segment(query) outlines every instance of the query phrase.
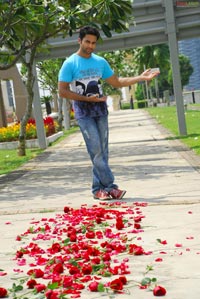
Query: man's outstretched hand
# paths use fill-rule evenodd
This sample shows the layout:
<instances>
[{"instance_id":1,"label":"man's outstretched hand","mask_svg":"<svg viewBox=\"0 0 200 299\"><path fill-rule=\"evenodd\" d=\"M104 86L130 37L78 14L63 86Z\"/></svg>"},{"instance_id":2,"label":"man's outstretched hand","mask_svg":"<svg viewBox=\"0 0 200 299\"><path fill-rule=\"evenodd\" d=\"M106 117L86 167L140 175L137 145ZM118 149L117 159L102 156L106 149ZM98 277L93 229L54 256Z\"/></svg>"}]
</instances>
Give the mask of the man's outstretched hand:
<instances>
[{"instance_id":1,"label":"man's outstretched hand","mask_svg":"<svg viewBox=\"0 0 200 299\"><path fill-rule=\"evenodd\" d=\"M152 80L152 79L160 74L160 72L161 71L152 69L148 69L144 71L140 76L142 80L148 81Z\"/></svg>"}]
</instances>

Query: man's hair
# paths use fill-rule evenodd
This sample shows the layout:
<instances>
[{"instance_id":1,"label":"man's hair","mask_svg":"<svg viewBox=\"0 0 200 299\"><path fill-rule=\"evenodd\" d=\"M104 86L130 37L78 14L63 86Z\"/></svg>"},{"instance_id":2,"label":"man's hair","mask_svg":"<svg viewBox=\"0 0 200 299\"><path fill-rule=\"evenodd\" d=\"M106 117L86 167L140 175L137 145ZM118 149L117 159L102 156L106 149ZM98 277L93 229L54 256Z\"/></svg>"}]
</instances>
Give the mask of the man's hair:
<instances>
[{"instance_id":1,"label":"man's hair","mask_svg":"<svg viewBox=\"0 0 200 299\"><path fill-rule=\"evenodd\" d=\"M81 41L87 34L96 36L98 41L98 38L99 40L100 35L99 31L97 29L93 27L88 26L84 26L86 27L81 28L79 33L79 37Z\"/></svg>"}]
</instances>

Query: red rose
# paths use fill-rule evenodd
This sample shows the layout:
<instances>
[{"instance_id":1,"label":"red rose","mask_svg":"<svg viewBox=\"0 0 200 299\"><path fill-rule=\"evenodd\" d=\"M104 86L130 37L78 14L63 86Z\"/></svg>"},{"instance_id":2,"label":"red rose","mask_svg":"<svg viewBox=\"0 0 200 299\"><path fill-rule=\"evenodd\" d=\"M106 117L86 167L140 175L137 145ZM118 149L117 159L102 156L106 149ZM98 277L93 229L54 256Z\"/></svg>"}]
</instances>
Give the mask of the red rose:
<instances>
[{"instance_id":1,"label":"red rose","mask_svg":"<svg viewBox=\"0 0 200 299\"><path fill-rule=\"evenodd\" d=\"M89 290L92 292L97 292L98 291L98 287L99 283L96 281L91 282L88 286Z\"/></svg>"},{"instance_id":2,"label":"red rose","mask_svg":"<svg viewBox=\"0 0 200 299\"><path fill-rule=\"evenodd\" d=\"M64 213L69 213L70 209L70 207L65 206L64 209Z\"/></svg>"},{"instance_id":3,"label":"red rose","mask_svg":"<svg viewBox=\"0 0 200 299\"><path fill-rule=\"evenodd\" d=\"M53 245L52 243L51 251L52 249L52 253L57 253L61 251L61 247L59 243L54 243Z\"/></svg>"},{"instance_id":4,"label":"red rose","mask_svg":"<svg viewBox=\"0 0 200 299\"><path fill-rule=\"evenodd\" d=\"M127 280L125 276L120 276L119 279L122 283L123 285L127 284Z\"/></svg>"},{"instance_id":5,"label":"red rose","mask_svg":"<svg viewBox=\"0 0 200 299\"><path fill-rule=\"evenodd\" d=\"M27 280L27 285L29 289L33 289L36 284L37 284L36 280L32 279L31 278L28 282Z\"/></svg>"},{"instance_id":6,"label":"red rose","mask_svg":"<svg viewBox=\"0 0 200 299\"><path fill-rule=\"evenodd\" d=\"M62 264L60 263L56 264L55 264L53 269L53 273L63 273L64 269Z\"/></svg>"},{"instance_id":7,"label":"red rose","mask_svg":"<svg viewBox=\"0 0 200 299\"><path fill-rule=\"evenodd\" d=\"M115 291L119 291L123 289L123 284L120 279L116 279L112 281L111 281L109 286L110 286L111 289Z\"/></svg>"},{"instance_id":8,"label":"red rose","mask_svg":"<svg viewBox=\"0 0 200 299\"><path fill-rule=\"evenodd\" d=\"M84 275L88 275L92 273L92 266L87 264L82 267L82 272Z\"/></svg>"},{"instance_id":9,"label":"red rose","mask_svg":"<svg viewBox=\"0 0 200 299\"><path fill-rule=\"evenodd\" d=\"M70 264L69 271L70 275L72 275L80 273L80 269L78 267L71 265Z\"/></svg>"},{"instance_id":10,"label":"red rose","mask_svg":"<svg viewBox=\"0 0 200 299\"><path fill-rule=\"evenodd\" d=\"M40 278L44 276L44 272L40 269L32 269L28 271L27 274L31 276L32 275L36 278Z\"/></svg>"},{"instance_id":11,"label":"red rose","mask_svg":"<svg viewBox=\"0 0 200 299\"><path fill-rule=\"evenodd\" d=\"M49 290L45 293L45 297L48 299L59 299L60 298L59 293L58 291L53 290Z\"/></svg>"},{"instance_id":12,"label":"red rose","mask_svg":"<svg viewBox=\"0 0 200 299\"><path fill-rule=\"evenodd\" d=\"M142 220L143 216L137 216L135 217L134 218L135 223L136 222L140 222Z\"/></svg>"},{"instance_id":13,"label":"red rose","mask_svg":"<svg viewBox=\"0 0 200 299\"><path fill-rule=\"evenodd\" d=\"M165 296L166 292L166 289L164 287L160 286L156 286L153 290L153 295L156 296Z\"/></svg>"},{"instance_id":14,"label":"red rose","mask_svg":"<svg viewBox=\"0 0 200 299\"><path fill-rule=\"evenodd\" d=\"M77 239L76 234L71 234L70 237L69 237L71 242L76 242Z\"/></svg>"},{"instance_id":15,"label":"red rose","mask_svg":"<svg viewBox=\"0 0 200 299\"><path fill-rule=\"evenodd\" d=\"M143 255L144 253L144 249L142 247L135 244L130 244L129 247L129 254L139 255Z\"/></svg>"},{"instance_id":16,"label":"red rose","mask_svg":"<svg viewBox=\"0 0 200 299\"><path fill-rule=\"evenodd\" d=\"M37 292L38 293L44 291L46 289L46 285L42 284L37 284L37 286L36 284L34 288Z\"/></svg>"},{"instance_id":17,"label":"red rose","mask_svg":"<svg viewBox=\"0 0 200 299\"><path fill-rule=\"evenodd\" d=\"M117 217L116 222L116 228L119 230L123 229L124 227L123 219L121 217Z\"/></svg>"},{"instance_id":18,"label":"red rose","mask_svg":"<svg viewBox=\"0 0 200 299\"><path fill-rule=\"evenodd\" d=\"M91 239L95 238L95 232L93 231L90 231L86 232L86 236L85 234L86 238Z\"/></svg>"},{"instance_id":19,"label":"red rose","mask_svg":"<svg viewBox=\"0 0 200 299\"><path fill-rule=\"evenodd\" d=\"M134 228L136 229L140 229L141 227L142 226L138 223L134 223Z\"/></svg>"},{"instance_id":20,"label":"red rose","mask_svg":"<svg viewBox=\"0 0 200 299\"><path fill-rule=\"evenodd\" d=\"M7 290L4 288L0 287L0 298L3 298L7 296Z\"/></svg>"},{"instance_id":21,"label":"red rose","mask_svg":"<svg viewBox=\"0 0 200 299\"><path fill-rule=\"evenodd\" d=\"M63 280L63 287L66 288L71 287L71 286L73 282L73 281L72 277L66 276L65 276Z\"/></svg>"}]
</instances>

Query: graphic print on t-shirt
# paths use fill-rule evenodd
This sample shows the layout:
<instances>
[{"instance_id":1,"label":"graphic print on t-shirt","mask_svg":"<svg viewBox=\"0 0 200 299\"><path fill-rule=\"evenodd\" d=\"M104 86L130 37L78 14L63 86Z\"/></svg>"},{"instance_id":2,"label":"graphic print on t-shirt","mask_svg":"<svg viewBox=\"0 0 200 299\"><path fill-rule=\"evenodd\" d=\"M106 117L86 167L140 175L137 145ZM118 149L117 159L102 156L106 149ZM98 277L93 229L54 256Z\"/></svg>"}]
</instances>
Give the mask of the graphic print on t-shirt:
<instances>
[{"instance_id":1,"label":"graphic print on t-shirt","mask_svg":"<svg viewBox=\"0 0 200 299\"><path fill-rule=\"evenodd\" d=\"M96 81L98 80L91 79L93 80L89 80L75 81L76 94L77 92L78 94L90 97L90 96L98 94L100 98L101 97L103 96L101 84L100 80Z\"/></svg>"}]
</instances>

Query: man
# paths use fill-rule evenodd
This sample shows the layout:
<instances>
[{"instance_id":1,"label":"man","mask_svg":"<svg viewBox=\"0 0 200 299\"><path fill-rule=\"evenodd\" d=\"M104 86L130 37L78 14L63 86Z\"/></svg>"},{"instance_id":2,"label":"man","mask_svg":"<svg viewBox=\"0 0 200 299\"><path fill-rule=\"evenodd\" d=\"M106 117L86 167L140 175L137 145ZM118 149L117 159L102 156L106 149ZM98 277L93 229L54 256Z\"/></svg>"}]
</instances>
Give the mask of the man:
<instances>
[{"instance_id":1,"label":"man","mask_svg":"<svg viewBox=\"0 0 200 299\"><path fill-rule=\"evenodd\" d=\"M80 30L78 41L79 43L79 48L77 52L73 54L65 61L60 69L58 87L60 97L73 100L73 106L75 113L75 117L79 126L86 144L87 150L90 156L93 166L93 176L92 189L93 197L100 200L121 199L127 191L120 190L114 181L114 177L108 163L108 113L106 101L107 97L103 95L101 84L102 79L114 87L119 88L131 85L144 80L148 81L155 77L159 73L148 70L144 72L139 76L135 77L128 77L122 78L116 76L107 61L103 58L93 53L100 35L99 31L95 28L87 26Z\"/></svg>"}]
</instances>

